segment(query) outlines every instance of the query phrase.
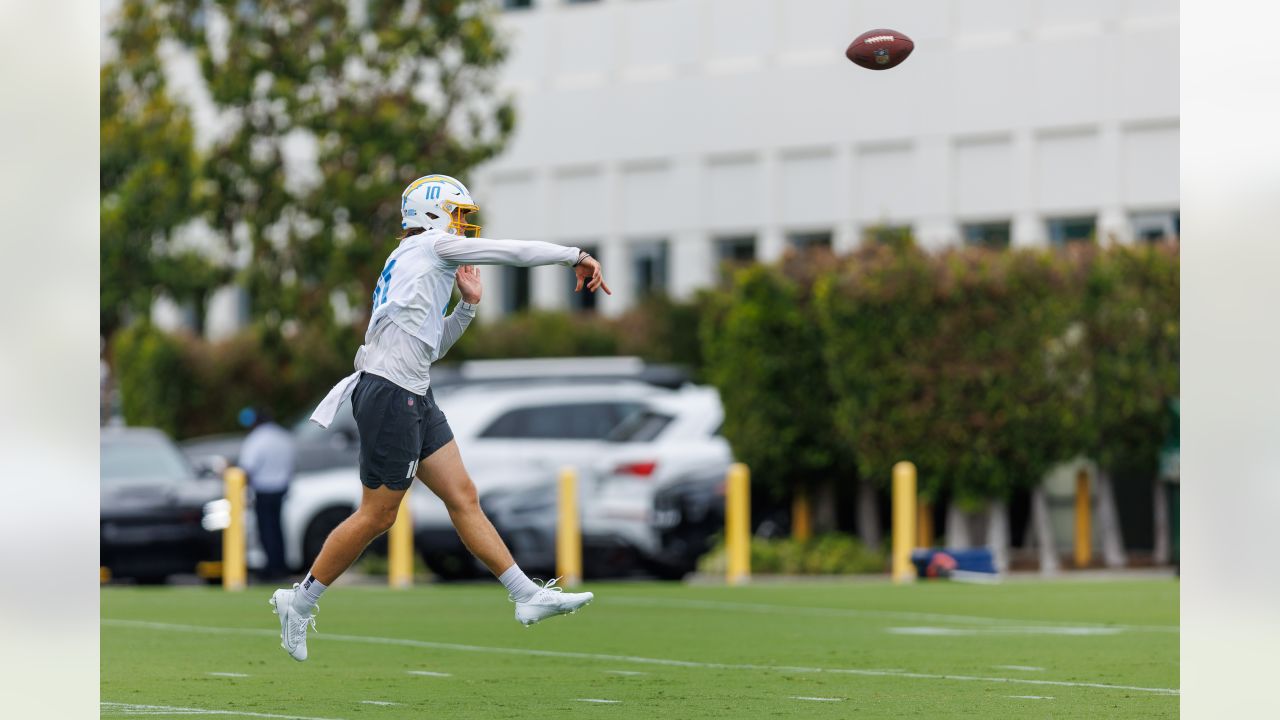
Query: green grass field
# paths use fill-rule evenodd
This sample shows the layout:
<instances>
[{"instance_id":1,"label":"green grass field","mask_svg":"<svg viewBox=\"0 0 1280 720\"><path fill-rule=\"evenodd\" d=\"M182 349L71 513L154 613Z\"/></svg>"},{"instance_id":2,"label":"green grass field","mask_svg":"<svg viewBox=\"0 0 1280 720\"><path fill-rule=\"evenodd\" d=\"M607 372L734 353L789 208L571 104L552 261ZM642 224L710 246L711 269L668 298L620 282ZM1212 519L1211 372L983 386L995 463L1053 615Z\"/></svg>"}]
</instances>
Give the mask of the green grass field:
<instances>
[{"instance_id":1,"label":"green grass field","mask_svg":"<svg viewBox=\"0 0 1280 720\"><path fill-rule=\"evenodd\" d=\"M1000 585L920 584L904 588L878 582L763 584L737 588L648 583L590 584L597 600L582 612L525 629L512 620L513 609L499 585L427 586L400 592L364 587L337 587L322 600L317 632L309 634L310 661L296 664L278 647L278 623L267 603L270 587L231 594L208 588L103 588L101 604L101 695L103 717L217 715L238 717L353 718L702 718L1177 717L1178 707L1178 584L1170 579L1115 582L1011 582Z\"/></svg>"}]
</instances>

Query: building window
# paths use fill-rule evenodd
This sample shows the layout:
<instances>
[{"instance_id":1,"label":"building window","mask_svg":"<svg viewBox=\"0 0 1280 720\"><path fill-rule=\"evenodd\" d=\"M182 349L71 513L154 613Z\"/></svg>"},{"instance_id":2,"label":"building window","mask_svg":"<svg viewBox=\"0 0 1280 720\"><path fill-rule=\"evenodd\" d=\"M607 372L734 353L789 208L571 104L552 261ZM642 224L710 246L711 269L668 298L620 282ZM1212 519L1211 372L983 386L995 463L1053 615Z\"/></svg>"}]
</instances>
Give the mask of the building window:
<instances>
[{"instance_id":1,"label":"building window","mask_svg":"<svg viewBox=\"0 0 1280 720\"><path fill-rule=\"evenodd\" d=\"M721 282L728 282L737 269L751 264L756 261L757 243L756 237L752 235L717 236L713 241L713 251Z\"/></svg>"},{"instance_id":2,"label":"building window","mask_svg":"<svg viewBox=\"0 0 1280 720\"><path fill-rule=\"evenodd\" d=\"M1001 249L1010 247L1011 237L1011 224L1007 222L989 222L987 223L970 223L962 226L963 243L967 246L985 247L991 249Z\"/></svg>"},{"instance_id":3,"label":"building window","mask_svg":"<svg viewBox=\"0 0 1280 720\"><path fill-rule=\"evenodd\" d=\"M524 9L531 8L533 5L533 0L503 0L502 7L507 10Z\"/></svg>"},{"instance_id":4,"label":"building window","mask_svg":"<svg viewBox=\"0 0 1280 720\"><path fill-rule=\"evenodd\" d=\"M1052 218L1047 221L1048 236L1050 244L1054 246L1064 246L1069 243L1082 242L1091 242L1095 239L1096 227L1096 219L1092 217L1066 217L1062 218Z\"/></svg>"},{"instance_id":5,"label":"building window","mask_svg":"<svg viewBox=\"0 0 1280 720\"><path fill-rule=\"evenodd\" d=\"M577 311L596 311L598 294L603 294L603 290L598 290L594 293L588 290L585 283L581 291L573 292L577 282L576 273L568 273L569 310ZM605 260L601 256L597 247L583 244L578 246L580 250L584 251L591 255L605 267Z\"/></svg>"},{"instance_id":6,"label":"building window","mask_svg":"<svg viewBox=\"0 0 1280 720\"><path fill-rule=\"evenodd\" d=\"M504 268L503 283L503 309L506 314L516 313L528 309L530 302L531 289L530 278L530 268L509 266Z\"/></svg>"},{"instance_id":7,"label":"building window","mask_svg":"<svg viewBox=\"0 0 1280 720\"><path fill-rule=\"evenodd\" d=\"M1135 213L1131 217L1135 240L1151 243L1178 239L1180 232L1180 211L1172 211Z\"/></svg>"},{"instance_id":8,"label":"building window","mask_svg":"<svg viewBox=\"0 0 1280 720\"><path fill-rule=\"evenodd\" d=\"M756 236L746 235L744 236L728 236L716 238L714 242L715 255L718 263L748 264L754 262L756 258Z\"/></svg>"},{"instance_id":9,"label":"building window","mask_svg":"<svg viewBox=\"0 0 1280 720\"><path fill-rule=\"evenodd\" d=\"M666 240L631 243L630 250L634 285L637 298L643 298L650 295L665 294L668 284L668 244Z\"/></svg>"},{"instance_id":10,"label":"building window","mask_svg":"<svg viewBox=\"0 0 1280 720\"><path fill-rule=\"evenodd\" d=\"M796 232L787 234L787 243L789 247L801 252L819 248L832 249L832 231L814 231L812 232Z\"/></svg>"}]
</instances>

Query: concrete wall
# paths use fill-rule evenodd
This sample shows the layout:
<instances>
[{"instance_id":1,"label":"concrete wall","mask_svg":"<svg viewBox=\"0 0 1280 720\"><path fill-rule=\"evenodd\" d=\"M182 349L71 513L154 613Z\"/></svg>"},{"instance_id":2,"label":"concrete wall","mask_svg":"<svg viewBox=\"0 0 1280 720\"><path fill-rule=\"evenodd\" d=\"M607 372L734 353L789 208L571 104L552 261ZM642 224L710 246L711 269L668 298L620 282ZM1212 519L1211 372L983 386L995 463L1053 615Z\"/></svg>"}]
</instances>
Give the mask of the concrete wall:
<instances>
[{"instance_id":1,"label":"concrete wall","mask_svg":"<svg viewBox=\"0 0 1280 720\"><path fill-rule=\"evenodd\" d=\"M966 223L1007 223L1014 246L1048 243L1053 218L1092 217L1100 235L1131 241L1136 223L1170 225L1178 206L1178 6L1176 0L905 0L889 3L858 0L534 0L534 8L503 12L500 22L513 47L501 86L517 98L519 125L509 149L470 178L485 215L487 236L539 239L597 247L616 294L599 305L607 314L623 311L638 295L636 264L664 242L669 291L682 298L717 276L716 239L752 235L760 259L777 258L795 234L828 233L836 250L853 247L866 227L877 224L910 225L926 247L961 243ZM890 71L870 72L849 64L842 52L854 36L876 26L896 29L914 38L917 50L906 63ZM549 267L532 273L531 302L537 307L566 307L569 301L565 271ZM501 269L486 268L488 316L503 305Z\"/></svg>"}]
</instances>

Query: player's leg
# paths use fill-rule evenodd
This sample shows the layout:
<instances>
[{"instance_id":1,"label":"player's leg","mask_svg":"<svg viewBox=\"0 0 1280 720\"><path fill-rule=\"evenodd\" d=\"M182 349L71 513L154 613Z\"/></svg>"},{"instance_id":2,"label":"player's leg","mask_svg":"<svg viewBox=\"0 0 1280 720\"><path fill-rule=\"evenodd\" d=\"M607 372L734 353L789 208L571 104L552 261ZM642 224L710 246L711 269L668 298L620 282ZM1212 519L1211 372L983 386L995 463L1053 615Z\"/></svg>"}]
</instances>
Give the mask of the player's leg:
<instances>
[{"instance_id":1,"label":"player's leg","mask_svg":"<svg viewBox=\"0 0 1280 720\"><path fill-rule=\"evenodd\" d=\"M306 634L308 625L314 626L315 613L321 594L356 560L371 541L388 530L394 522L401 500L407 490L395 490L385 487L371 488L366 486L358 509L330 533L306 578L291 589L277 589L269 602L280 619L282 647L296 660L303 661L308 657Z\"/></svg>"},{"instance_id":2,"label":"player's leg","mask_svg":"<svg viewBox=\"0 0 1280 720\"><path fill-rule=\"evenodd\" d=\"M365 486L363 490L361 504L357 510L331 531L310 570L310 576L326 586L334 582L360 555L370 542L387 531L395 521L400 504L406 490L393 490L384 486L373 488Z\"/></svg>"},{"instance_id":3,"label":"player's leg","mask_svg":"<svg viewBox=\"0 0 1280 720\"><path fill-rule=\"evenodd\" d=\"M425 401L421 396L414 395L383 378L366 373L362 375L352 395L353 411L360 437L360 480L364 486L360 507L330 533L306 578L292 589L276 590L270 602L280 617L282 645L297 661L307 658L306 631L309 623L314 624L314 613L321 595L359 556L372 540L388 530L394 522L401 501L413 479L421 444Z\"/></svg>"},{"instance_id":4,"label":"player's leg","mask_svg":"<svg viewBox=\"0 0 1280 720\"><path fill-rule=\"evenodd\" d=\"M496 577L515 564L512 556L504 542L480 507L476 489L463 464L456 441L449 440L446 444L418 463L417 476L445 505L451 520L463 543Z\"/></svg>"},{"instance_id":5,"label":"player's leg","mask_svg":"<svg viewBox=\"0 0 1280 720\"><path fill-rule=\"evenodd\" d=\"M483 562L507 589L516 605L516 620L527 626L553 616L575 612L593 599L593 593L567 593L550 583L541 588L527 577L514 561L507 547L479 505L476 489L464 466L455 441L450 440L419 462L418 476L444 503L456 530L466 547Z\"/></svg>"}]
</instances>

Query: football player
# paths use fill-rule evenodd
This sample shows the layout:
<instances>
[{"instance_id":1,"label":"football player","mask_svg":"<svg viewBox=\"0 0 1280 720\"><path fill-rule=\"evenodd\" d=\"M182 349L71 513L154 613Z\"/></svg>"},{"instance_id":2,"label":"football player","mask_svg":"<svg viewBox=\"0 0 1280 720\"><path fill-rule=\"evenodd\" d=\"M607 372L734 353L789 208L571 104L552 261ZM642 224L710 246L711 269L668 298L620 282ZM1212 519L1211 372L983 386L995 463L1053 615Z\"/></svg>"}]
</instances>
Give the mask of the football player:
<instances>
[{"instance_id":1,"label":"football player","mask_svg":"<svg viewBox=\"0 0 1280 720\"><path fill-rule=\"evenodd\" d=\"M517 621L527 626L550 617L575 612L593 599L593 593L564 593L553 580L540 586L523 573L478 503L477 492L464 466L448 422L432 396L429 367L449 350L473 320L482 290L477 264L533 266L557 264L572 267L577 277L576 291L612 293L604 281L600 262L582 250L543 242L487 239L479 236L480 227L467 221L467 216L478 209L465 185L446 175L429 175L413 181L401 195L402 232L400 244L387 259L373 293L371 314L363 345L355 352L355 372L335 385L310 418L327 429L343 402L351 400L360 440L359 475L364 487L359 509L331 532L303 583L275 591L270 601L280 621L282 647L297 661L307 660L307 625L314 627L318 599L375 538L391 528L404 494L416 477L442 500L464 545L493 572L509 592ZM462 298L450 315L443 316L456 282Z\"/></svg>"}]
</instances>

